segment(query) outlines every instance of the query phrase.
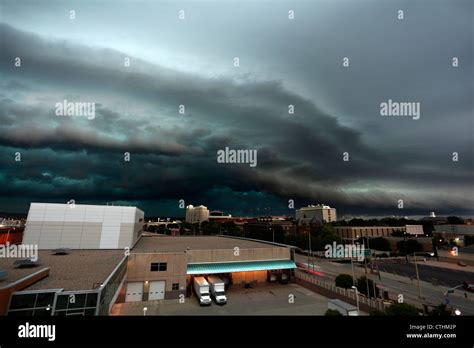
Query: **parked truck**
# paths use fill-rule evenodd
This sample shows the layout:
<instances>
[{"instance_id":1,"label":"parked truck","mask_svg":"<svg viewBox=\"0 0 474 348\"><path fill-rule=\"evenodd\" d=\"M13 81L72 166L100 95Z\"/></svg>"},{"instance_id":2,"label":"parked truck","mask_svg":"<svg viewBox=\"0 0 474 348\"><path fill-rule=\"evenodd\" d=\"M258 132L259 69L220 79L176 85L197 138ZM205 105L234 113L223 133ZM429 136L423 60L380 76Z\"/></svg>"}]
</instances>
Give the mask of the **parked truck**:
<instances>
[{"instance_id":1,"label":"parked truck","mask_svg":"<svg viewBox=\"0 0 474 348\"><path fill-rule=\"evenodd\" d=\"M345 302L338 299L332 299L328 301L328 309L336 310L340 312L343 316L357 316L359 315L357 307Z\"/></svg>"},{"instance_id":2,"label":"parked truck","mask_svg":"<svg viewBox=\"0 0 474 348\"><path fill-rule=\"evenodd\" d=\"M211 301L209 289L209 285L205 278L203 277L194 277L194 283L193 281L194 289L195 293L199 300L200 305L203 306L207 305L211 305Z\"/></svg>"},{"instance_id":3,"label":"parked truck","mask_svg":"<svg viewBox=\"0 0 474 348\"><path fill-rule=\"evenodd\" d=\"M208 275L207 280L210 286L210 291L212 296L217 304L224 304L228 301L227 300L225 293L225 284L223 280L216 276L209 276Z\"/></svg>"}]
</instances>

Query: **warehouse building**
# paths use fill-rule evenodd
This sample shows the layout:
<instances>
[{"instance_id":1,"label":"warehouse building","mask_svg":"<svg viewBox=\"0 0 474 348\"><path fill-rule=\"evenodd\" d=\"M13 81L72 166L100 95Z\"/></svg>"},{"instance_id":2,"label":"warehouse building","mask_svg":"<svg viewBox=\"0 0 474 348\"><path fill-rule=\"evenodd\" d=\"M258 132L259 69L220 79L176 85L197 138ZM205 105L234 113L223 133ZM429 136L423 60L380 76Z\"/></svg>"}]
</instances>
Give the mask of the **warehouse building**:
<instances>
[{"instance_id":1,"label":"warehouse building","mask_svg":"<svg viewBox=\"0 0 474 348\"><path fill-rule=\"evenodd\" d=\"M133 207L101 206L50 204L32 203L28 216L22 248L34 247L38 253L37 258L0 257L0 315L108 315L114 303L178 298L180 294L190 296L193 276L213 274L221 276L229 288L236 287L255 286L279 278L292 279L296 267L294 261L294 248L283 245L240 238L196 236L190 237L173 237L154 235L142 235L143 212Z\"/></svg>"},{"instance_id":2,"label":"warehouse building","mask_svg":"<svg viewBox=\"0 0 474 348\"><path fill-rule=\"evenodd\" d=\"M207 275L211 274L218 275L225 281L228 287L236 287L255 286L267 282L270 276L275 279L284 272L290 280L295 269L294 256L294 250L289 246L238 238L232 238L220 236L212 237L193 236L185 237L143 236L132 250L128 260L128 270L126 282L118 301L127 302L178 298L181 293L187 296L191 294L191 286L194 276Z\"/></svg>"},{"instance_id":3,"label":"warehouse building","mask_svg":"<svg viewBox=\"0 0 474 348\"><path fill-rule=\"evenodd\" d=\"M142 230L144 212L135 207L123 206L86 205L72 204L31 203L23 239L23 244L38 245L38 249L54 249L59 248L82 249L110 249L131 248L139 238Z\"/></svg>"},{"instance_id":4,"label":"warehouse building","mask_svg":"<svg viewBox=\"0 0 474 348\"><path fill-rule=\"evenodd\" d=\"M127 260L123 250L39 250L38 261L22 263L26 260L14 258L0 258L0 315L19 316L86 315L108 315L124 281L126 273Z\"/></svg>"},{"instance_id":5,"label":"warehouse building","mask_svg":"<svg viewBox=\"0 0 474 348\"><path fill-rule=\"evenodd\" d=\"M337 235L346 240L352 240L357 239L363 237L387 237L391 236L395 233L405 234L415 236L421 236L424 234L422 225L407 225L405 226L399 226L395 227L385 226L336 226L335 231Z\"/></svg>"}]
</instances>

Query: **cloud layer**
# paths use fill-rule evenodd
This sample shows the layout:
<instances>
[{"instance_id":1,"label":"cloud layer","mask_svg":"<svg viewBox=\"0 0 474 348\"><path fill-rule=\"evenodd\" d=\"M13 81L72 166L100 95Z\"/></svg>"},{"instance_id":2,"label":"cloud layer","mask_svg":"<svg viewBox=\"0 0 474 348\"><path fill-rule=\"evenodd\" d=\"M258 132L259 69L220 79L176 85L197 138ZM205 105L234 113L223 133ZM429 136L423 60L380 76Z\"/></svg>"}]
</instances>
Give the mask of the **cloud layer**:
<instances>
[{"instance_id":1,"label":"cloud layer","mask_svg":"<svg viewBox=\"0 0 474 348\"><path fill-rule=\"evenodd\" d=\"M377 67L372 71L355 70L355 74L364 74L355 95L367 88L365 101L345 93L338 110L290 87L291 83L282 78L264 78L257 66L254 72L207 74L175 69L110 47L91 46L69 40L39 36L4 23L0 27L2 51L0 58L0 161L0 210L24 209L30 201L66 201L73 198L78 202L120 202L140 205L150 215L178 215L178 199L238 214L256 214L264 211L292 214L287 206L289 198L295 200L297 207L309 203L325 202L345 213L387 213L405 215L434 210L470 214L474 205L473 176L472 101L468 98L473 86L465 76L450 77L459 85L422 85L374 86L371 76L378 80ZM393 98L400 96L422 101L422 116L418 122L401 119L381 120L377 107L385 96ZM96 103L96 116L93 120L77 117L59 117L54 114L54 104L64 100ZM216 160L217 151L225 148L258 150L258 166L219 164ZM331 90L334 81L323 73L317 88ZM421 80L439 75L435 67L419 72ZM441 98L449 114L442 116L436 106ZM315 73L311 64L300 67L310 75ZM397 209L398 199L403 199L406 210L402 212ZM388 76L399 73L399 69L385 67ZM344 79L338 69L332 70L334 79ZM21 57L22 67L14 67L14 57ZM124 57L131 57L131 67L123 67ZM459 152L460 161L452 162L452 152ZM14 162L15 152L21 152L22 162ZM295 105L295 115L288 114L289 104ZM472 62L463 71L472 76ZM343 152L349 152L349 162L343 161ZM185 106L185 115L178 112L180 104ZM124 161L124 153L130 153L130 162ZM355 107L352 114L346 109L349 104ZM472 57L472 52L466 50L464 58Z\"/></svg>"}]
</instances>

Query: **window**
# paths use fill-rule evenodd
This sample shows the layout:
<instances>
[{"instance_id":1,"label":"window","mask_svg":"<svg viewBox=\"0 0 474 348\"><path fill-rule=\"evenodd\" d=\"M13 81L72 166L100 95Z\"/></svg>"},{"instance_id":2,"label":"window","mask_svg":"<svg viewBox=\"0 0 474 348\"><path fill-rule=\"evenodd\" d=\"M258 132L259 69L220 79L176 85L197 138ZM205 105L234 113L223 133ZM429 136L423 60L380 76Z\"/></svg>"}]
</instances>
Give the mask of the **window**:
<instances>
[{"instance_id":1,"label":"window","mask_svg":"<svg viewBox=\"0 0 474 348\"><path fill-rule=\"evenodd\" d=\"M54 315L95 315L96 310L97 308L98 292L77 292L79 293L74 293L58 294L57 297Z\"/></svg>"},{"instance_id":2,"label":"window","mask_svg":"<svg viewBox=\"0 0 474 348\"><path fill-rule=\"evenodd\" d=\"M172 290L174 291L179 290L179 283L173 283L172 286Z\"/></svg>"},{"instance_id":3,"label":"window","mask_svg":"<svg viewBox=\"0 0 474 348\"><path fill-rule=\"evenodd\" d=\"M22 316L20 315L33 316L50 316L52 312L52 307L54 302L55 292L48 292L38 291L40 292L22 293L13 293L8 313L8 315Z\"/></svg>"},{"instance_id":4,"label":"window","mask_svg":"<svg viewBox=\"0 0 474 348\"><path fill-rule=\"evenodd\" d=\"M150 271L154 272L157 271L161 271L159 272L166 271L167 271L167 263L151 263L150 267Z\"/></svg>"}]
</instances>

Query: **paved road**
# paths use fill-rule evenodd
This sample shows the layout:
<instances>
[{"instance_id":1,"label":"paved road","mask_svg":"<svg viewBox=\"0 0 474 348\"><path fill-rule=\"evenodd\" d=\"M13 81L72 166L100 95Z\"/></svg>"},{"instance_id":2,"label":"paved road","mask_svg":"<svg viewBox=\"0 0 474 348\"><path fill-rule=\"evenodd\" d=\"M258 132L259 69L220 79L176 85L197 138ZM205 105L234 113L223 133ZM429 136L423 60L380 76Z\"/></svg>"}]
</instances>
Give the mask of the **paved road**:
<instances>
[{"instance_id":1,"label":"paved road","mask_svg":"<svg viewBox=\"0 0 474 348\"><path fill-rule=\"evenodd\" d=\"M177 300L168 300L141 302L134 302L115 304L112 310L112 315L143 315L143 307L147 307L147 315L263 315L324 315L328 306L328 298L314 292L298 285L292 283L284 285L279 284L273 285L264 285L258 286L253 289L231 289L227 291L228 304L221 306L214 304L208 307L199 307L198 300L194 297L186 298L184 303L181 303ZM366 315L366 313L361 312L361 315Z\"/></svg>"},{"instance_id":2,"label":"paved road","mask_svg":"<svg viewBox=\"0 0 474 348\"><path fill-rule=\"evenodd\" d=\"M420 279L429 282L434 282L447 287L454 287L461 284L465 281L470 283L474 283L474 273L460 270L447 269L433 266L424 265L422 261L418 263L418 268ZM398 262L391 262L387 260L382 260L375 263L379 270L390 273L392 273L416 279L415 263L405 263L405 260Z\"/></svg>"},{"instance_id":3,"label":"paved road","mask_svg":"<svg viewBox=\"0 0 474 348\"><path fill-rule=\"evenodd\" d=\"M429 282L421 280L420 282L423 300L419 300L419 292L417 284L416 277L408 278L401 270L401 274L396 274L383 271L380 272L380 278L375 274L369 274L369 278L373 279L378 284L384 287L384 290L388 291L390 298L396 300L398 295L402 294L405 302L421 307L422 303L433 305L437 305L445 301L445 293L449 287L442 284L438 285L433 285L431 281ZM334 284L336 275L343 273L352 275L351 263L340 263L332 262L325 260L315 259L315 270L322 274L316 278ZM449 295L449 304L454 307L460 309L465 314L474 315L474 293L467 293L467 300L464 296L465 292L461 289L457 289L454 293ZM365 275L365 268L354 264L354 273L356 278ZM451 269L445 269L441 268L438 272L434 271L436 275L442 275L456 271ZM307 257L296 254L296 262L307 263ZM459 281L458 277L464 277L466 274L456 274L454 280ZM387 269L392 269L386 262ZM471 277L473 273L467 272ZM413 268L414 273L414 265L409 263ZM420 269L420 275L424 271ZM430 269L435 267L429 266ZM409 271L406 268L405 272Z\"/></svg>"}]
</instances>

